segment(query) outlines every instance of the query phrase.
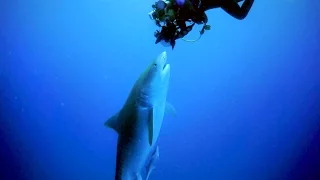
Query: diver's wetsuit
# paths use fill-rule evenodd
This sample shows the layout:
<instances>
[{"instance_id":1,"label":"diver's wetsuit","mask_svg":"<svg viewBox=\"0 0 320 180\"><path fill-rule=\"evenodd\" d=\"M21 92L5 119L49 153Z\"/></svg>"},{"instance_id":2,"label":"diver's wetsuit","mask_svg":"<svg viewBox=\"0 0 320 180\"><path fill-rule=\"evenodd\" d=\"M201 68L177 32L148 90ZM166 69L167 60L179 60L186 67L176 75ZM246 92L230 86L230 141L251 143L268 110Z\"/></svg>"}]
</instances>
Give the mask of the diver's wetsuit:
<instances>
[{"instance_id":1,"label":"diver's wetsuit","mask_svg":"<svg viewBox=\"0 0 320 180\"><path fill-rule=\"evenodd\" d=\"M183 37L190 32L194 24L188 27L188 30L185 22L191 19L194 23L201 24L203 23L206 24L208 20L205 11L215 8L221 8L234 18L241 20L245 18L250 10L253 4L254 0L185 0L188 1L192 4L193 9L176 7L175 12L179 8L179 12L176 18L178 23L176 28L172 28L162 27L161 32L158 32L156 36L157 37L156 44L162 40L170 43L173 49L175 44L175 40ZM241 6L237 3L244 1ZM180 29L178 36L176 33L178 29ZM186 33L180 33L184 31Z\"/></svg>"},{"instance_id":2,"label":"diver's wetsuit","mask_svg":"<svg viewBox=\"0 0 320 180\"><path fill-rule=\"evenodd\" d=\"M175 45L175 40L181 38L182 38L191 31L194 24L187 26L186 25L184 21L183 23L178 21L177 24L179 25L176 25L172 23L167 23L167 25L162 27L162 28L161 32L157 31L155 32L156 42L155 42L156 44L163 40L167 43L171 43L170 44L172 48L173 49Z\"/></svg>"},{"instance_id":3,"label":"diver's wetsuit","mask_svg":"<svg viewBox=\"0 0 320 180\"><path fill-rule=\"evenodd\" d=\"M253 4L254 0L245 0L241 7L238 3L239 2L243 1L244 0L201 0L200 7L200 9L202 9L205 11L215 8L219 8L220 7L230 15L235 18L241 20L245 18L250 10Z\"/></svg>"}]
</instances>

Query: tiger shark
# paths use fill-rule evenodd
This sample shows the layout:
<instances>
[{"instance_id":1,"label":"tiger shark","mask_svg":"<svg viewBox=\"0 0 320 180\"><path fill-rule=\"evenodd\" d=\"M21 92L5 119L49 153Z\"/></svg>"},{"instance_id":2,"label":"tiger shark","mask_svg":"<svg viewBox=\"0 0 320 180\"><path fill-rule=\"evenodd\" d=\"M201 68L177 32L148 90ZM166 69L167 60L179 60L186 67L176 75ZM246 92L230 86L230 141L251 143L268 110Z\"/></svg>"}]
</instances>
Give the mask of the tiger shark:
<instances>
[{"instance_id":1,"label":"tiger shark","mask_svg":"<svg viewBox=\"0 0 320 180\"><path fill-rule=\"evenodd\" d=\"M149 65L136 81L129 94L126 101L119 112L118 112L107 120L104 125L116 131L118 135L115 176L115 180L142 180L143 177L148 180L151 172L155 167L155 163L159 157L159 149L157 143L164 116L168 112L175 115L175 111L172 105L166 102L170 77L170 64L167 63L167 54L165 50L155 59ZM141 175L145 172L144 176Z\"/></svg>"}]
</instances>

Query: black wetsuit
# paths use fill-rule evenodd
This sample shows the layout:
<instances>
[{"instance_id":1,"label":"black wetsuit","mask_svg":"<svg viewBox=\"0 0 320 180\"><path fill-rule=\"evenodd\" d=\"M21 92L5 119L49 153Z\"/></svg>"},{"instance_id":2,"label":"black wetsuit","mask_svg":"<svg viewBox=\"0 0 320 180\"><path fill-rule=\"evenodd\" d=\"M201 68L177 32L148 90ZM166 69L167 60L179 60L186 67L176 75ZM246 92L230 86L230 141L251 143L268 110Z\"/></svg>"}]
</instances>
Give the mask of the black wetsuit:
<instances>
[{"instance_id":1,"label":"black wetsuit","mask_svg":"<svg viewBox=\"0 0 320 180\"><path fill-rule=\"evenodd\" d=\"M241 6L237 3L243 1L243 0L201 0L200 6L200 10L201 9L205 11L215 8L221 8L230 15L235 18L241 20L245 18L250 10L254 2L254 0L244 0L242 6Z\"/></svg>"},{"instance_id":2,"label":"black wetsuit","mask_svg":"<svg viewBox=\"0 0 320 180\"><path fill-rule=\"evenodd\" d=\"M168 28L162 26L162 30L156 36L157 38L156 43L161 42L159 41L164 40L170 43L173 49L175 44L175 40L183 37L190 32L194 24L191 26L186 26L186 21L190 20L198 24L207 23L207 17L205 11L215 8L221 8L230 15L235 18L241 20L245 18L250 10L253 4L254 0L189 0L193 7L193 9L176 7L175 12L179 8L179 12L177 15L177 23L178 23L176 28L171 28L173 32L168 33ZM241 6L237 3L244 1Z\"/></svg>"}]
</instances>

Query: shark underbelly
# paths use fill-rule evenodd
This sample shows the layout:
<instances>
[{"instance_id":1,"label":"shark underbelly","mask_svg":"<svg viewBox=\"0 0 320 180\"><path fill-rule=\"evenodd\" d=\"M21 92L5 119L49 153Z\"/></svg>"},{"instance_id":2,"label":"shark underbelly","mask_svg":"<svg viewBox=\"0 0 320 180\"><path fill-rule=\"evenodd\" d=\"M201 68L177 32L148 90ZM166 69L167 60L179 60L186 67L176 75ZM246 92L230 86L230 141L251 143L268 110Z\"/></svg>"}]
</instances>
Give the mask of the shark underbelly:
<instances>
[{"instance_id":1,"label":"shark underbelly","mask_svg":"<svg viewBox=\"0 0 320 180\"><path fill-rule=\"evenodd\" d=\"M117 152L116 169L116 180L136 180L142 171L151 152L154 148L155 144L154 143L151 147L148 140L148 136L147 129L142 132L138 133L138 135L134 136L123 135L119 135L118 140Z\"/></svg>"}]
</instances>

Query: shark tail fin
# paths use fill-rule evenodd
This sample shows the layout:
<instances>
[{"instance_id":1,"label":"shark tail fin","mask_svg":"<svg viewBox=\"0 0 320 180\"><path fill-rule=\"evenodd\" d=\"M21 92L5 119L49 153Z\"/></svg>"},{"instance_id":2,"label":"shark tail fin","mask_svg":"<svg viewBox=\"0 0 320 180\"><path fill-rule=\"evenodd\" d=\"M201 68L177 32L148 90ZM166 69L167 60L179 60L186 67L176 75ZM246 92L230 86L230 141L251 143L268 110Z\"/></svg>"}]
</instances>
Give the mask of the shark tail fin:
<instances>
[{"instance_id":1,"label":"shark tail fin","mask_svg":"<svg viewBox=\"0 0 320 180\"><path fill-rule=\"evenodd\" d=\"M119 133L120 129L120 124L118 120L118 114L120 113L118 113L114 115L107 120L104 124L104 126L105 126L114 130L118 133Z\"/></svg>"}]
</instances>

